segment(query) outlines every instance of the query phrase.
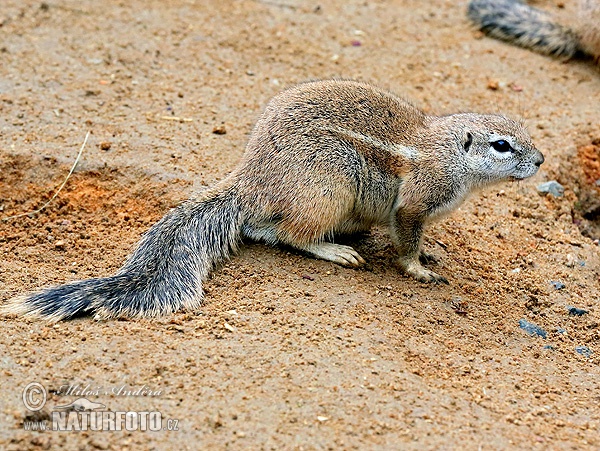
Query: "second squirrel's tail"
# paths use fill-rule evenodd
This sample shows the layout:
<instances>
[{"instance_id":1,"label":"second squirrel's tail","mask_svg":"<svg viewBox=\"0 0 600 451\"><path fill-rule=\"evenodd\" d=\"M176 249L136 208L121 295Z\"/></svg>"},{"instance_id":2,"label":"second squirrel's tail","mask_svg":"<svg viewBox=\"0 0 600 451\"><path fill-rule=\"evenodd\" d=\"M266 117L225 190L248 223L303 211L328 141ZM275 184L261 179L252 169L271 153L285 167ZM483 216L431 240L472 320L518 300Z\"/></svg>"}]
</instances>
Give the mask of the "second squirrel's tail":
<instances>
[{"instance_id":1,"label":"second squirrel's tail","mask_svg":"<svg viewBox=\"0 0 600 451\"><path fill-rule=\"evenodd\" d=\"M540 53L559 57L570 58L576 55L580 49L579 38L573 31L568 28L556 23L551 16L540 10L527 5L519 0L472 0L469 4L467 13L469 18L486 34L492 37L512 43L516 45L536 51Z\"/></svg>"},{"instance_id":2,"label":"second squirrel's tail","mask_svg":"<svg viewBox=\"0 0 600 451\"><path fill-rule=\"evenodd\" d=\"M236 249L241 237L242 215L237 195L231 187L224 191L207 195L199 200L189 200L169 212L145 234L135 250L117 274L109 277L77 281L61 286L49 288L37 293L16 298L3 308L5 313L14 313L40 317L55 321L94 314L97 319L124 317L153 317L171 313L183 308L193 310L198 308L202 300L202 284L213 267L229 257L230 253Z\"/></svg>"}]
</instances>

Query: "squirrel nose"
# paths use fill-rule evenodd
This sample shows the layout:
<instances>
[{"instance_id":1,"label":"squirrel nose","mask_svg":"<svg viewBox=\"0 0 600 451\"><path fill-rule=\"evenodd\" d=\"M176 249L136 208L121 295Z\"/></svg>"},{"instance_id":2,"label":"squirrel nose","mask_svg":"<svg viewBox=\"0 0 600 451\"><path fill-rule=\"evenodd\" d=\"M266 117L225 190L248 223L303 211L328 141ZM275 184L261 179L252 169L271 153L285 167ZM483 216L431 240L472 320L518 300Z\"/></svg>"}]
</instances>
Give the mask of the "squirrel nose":
<instances>
[{"instance_id":1,"label":"squirrel nose","mask_svg":"<svg viewBox=\"0 0 600 451\"><path fill-rule=\"evenodd\" d=\"M539 167L544 163L545 159L542 153L540 152L538 152L538 156L536 160L537 161L534 161L535 166Z\"/></svg>"}]
</instances>

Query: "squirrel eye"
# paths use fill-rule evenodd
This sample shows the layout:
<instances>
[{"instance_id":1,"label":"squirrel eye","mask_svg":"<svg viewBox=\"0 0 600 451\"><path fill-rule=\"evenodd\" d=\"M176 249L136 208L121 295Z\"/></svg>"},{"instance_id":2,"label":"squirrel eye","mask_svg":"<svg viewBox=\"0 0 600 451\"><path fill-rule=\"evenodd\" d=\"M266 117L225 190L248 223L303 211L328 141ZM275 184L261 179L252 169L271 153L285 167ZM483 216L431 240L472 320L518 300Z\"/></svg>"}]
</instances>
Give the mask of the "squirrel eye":
<instances>
[{"instance_id":1,"label":"squirrel eye","mask_svg":"<svg viewBox=\"0 0 600 451\"><path fill-rule=\"evenodd\" d=\"M504 140L500 140L490 143L493 148L493 149L499 152L511 152L514 150L508 142Z\"/></svg>"}]
</instances>

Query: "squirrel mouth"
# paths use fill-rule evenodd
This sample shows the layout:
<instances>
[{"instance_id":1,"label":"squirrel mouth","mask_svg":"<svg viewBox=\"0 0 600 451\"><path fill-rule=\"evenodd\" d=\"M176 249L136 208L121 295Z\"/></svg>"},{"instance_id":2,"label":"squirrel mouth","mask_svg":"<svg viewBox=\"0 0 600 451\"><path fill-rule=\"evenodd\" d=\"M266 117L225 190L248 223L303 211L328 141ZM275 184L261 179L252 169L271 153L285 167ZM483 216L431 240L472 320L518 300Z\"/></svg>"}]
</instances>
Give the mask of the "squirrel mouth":
<instances>
[{"instance_id":1,"label":"squirrel mouth","mask_svg":"<svg viewBox=\"0 0 600 451\"><path fill-rule=\"evenodd\" d=\"M520 181L528 178L533 176L534 175L538 172L538 168L536 167L531 169L528 168L524 170L518 171L522 173L518 174L513 174L508 177L512 181Z\"/></svg>"},{"instance_id":2,"label":"squirrel mouth","mask_svg":"<svg viewBox=\"0 0 600 451\"><path fill-rule=\"evenodd\" d=\"M520 176L513 175L509 177L509 179L510 181L515 182L521 181L525 179L530 177L532 175L528 175Z\"/></svg>"}]
</instances>

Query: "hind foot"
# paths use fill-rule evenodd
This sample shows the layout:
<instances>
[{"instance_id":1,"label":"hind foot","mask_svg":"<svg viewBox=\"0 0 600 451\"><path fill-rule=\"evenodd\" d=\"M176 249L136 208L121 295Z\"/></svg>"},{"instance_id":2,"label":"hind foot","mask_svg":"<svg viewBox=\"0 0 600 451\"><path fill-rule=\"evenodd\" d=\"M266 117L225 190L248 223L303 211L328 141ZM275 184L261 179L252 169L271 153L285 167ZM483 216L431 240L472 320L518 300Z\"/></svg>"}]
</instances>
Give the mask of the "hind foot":
<instances>
[{"instance_id":1,"label":"hind foot","mask_svg":"<svg viewBox=\"0 0 600 451\"><path fill-rule=\"evenodd\" d=\"M325 242L310 244L299 249L317 258L329 261L348 267L359 267L365 264L365 261L352 247L348 246Z\"/></svg>"}]
</instances>

